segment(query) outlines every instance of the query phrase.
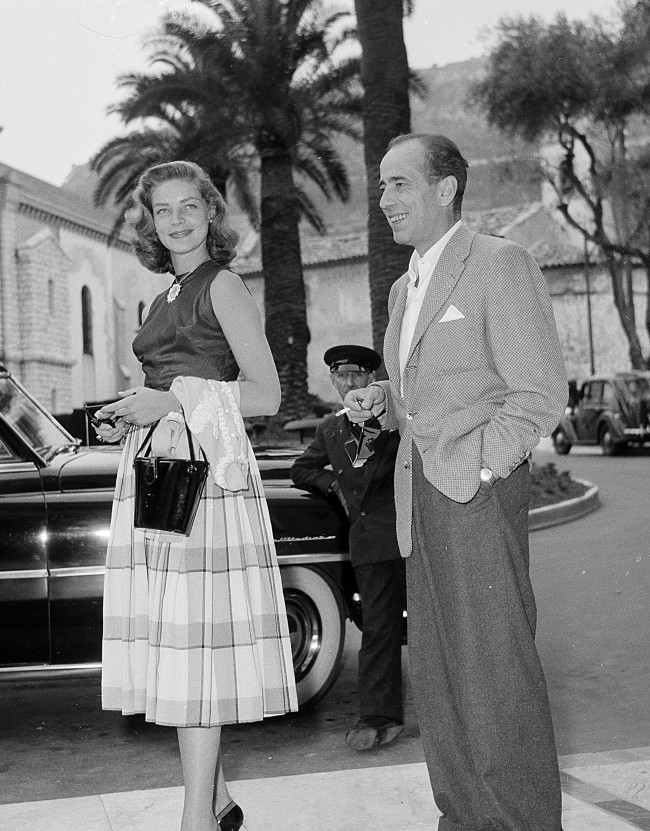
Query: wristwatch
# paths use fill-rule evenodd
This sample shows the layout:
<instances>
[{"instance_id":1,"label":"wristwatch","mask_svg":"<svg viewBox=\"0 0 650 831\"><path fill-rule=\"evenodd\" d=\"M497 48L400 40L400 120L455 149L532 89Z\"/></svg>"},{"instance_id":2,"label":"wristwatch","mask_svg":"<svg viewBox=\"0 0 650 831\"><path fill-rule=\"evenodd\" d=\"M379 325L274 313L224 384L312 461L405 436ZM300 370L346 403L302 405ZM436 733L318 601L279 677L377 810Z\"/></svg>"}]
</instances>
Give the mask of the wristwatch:
<instances>
[{"instance_id":1,"label":"wristwatch","mask_svg":"<svg viewBox=\"0 0 650 831\"><path fill-rule=\"evenodd\" d=\"M491 485L495 483L498 477L496 476L490 468L484 467L480 469L480 477L481 481Z\"/></svg>"}]
</instances>

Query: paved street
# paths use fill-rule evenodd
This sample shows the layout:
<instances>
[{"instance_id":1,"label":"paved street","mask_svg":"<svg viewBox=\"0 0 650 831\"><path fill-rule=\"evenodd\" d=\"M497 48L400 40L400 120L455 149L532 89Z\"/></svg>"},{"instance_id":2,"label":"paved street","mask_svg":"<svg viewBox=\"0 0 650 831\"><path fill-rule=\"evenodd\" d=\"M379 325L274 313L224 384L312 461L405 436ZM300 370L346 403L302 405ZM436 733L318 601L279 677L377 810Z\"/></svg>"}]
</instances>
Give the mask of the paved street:
<instances>
[{"instance_id":1,"label":"paved street","mask_svg":"<svg viewBox=\"0 0 650 831\"><path fill-rule=\"evenodd\" d=\"M603 458L597 449L581 448L565 457L537 451L537 462L554 461L559 469L569 469L574 475L599 485L602 506L598 511L578 521L531 534L531 570L537 595L539 614L538 645L547 674L560 755L650 744L650 707L648 703L648 676L650 665L650 628L648 614L650 595L650 452L634 450L621 457Z\"/></svg>"},{"instance_id":2,"label":"paved street","mask_svg":"<svg viewBox=\"0 0 650 831\"><path fill-rule=\"evenodd\" d=\"M602 506L596 513L571 523L531 534L531 567L539 608L538 642L549 684L561 764L564 771L565 812L571 809L571 819L565 819L565 831L650 829L649 778L650 713L647 680L650 655L647 614L650 559L648 536L648 481L650 477L650 451L634 451L623 457L604 459L597 450L583 449L562 458L547 450L536 451L536 462L550 462L600 486ZM0 688L1 781L0 803L14 803L139 791L131 797L133 811L144 811L141 801L171 805L166 816L173 816L179 802L180 770L173 731L100 711L98 681L51 682L37 687ZM321 796L341 794L341 800L363 793L370 802L381 792L385 803L408 804L411 818L402 828L433 829L434 816L409 689L405 654L406 730L394 745L361 755L347 749L343 735L356 718L355 671L358 631L349 623L344 670L333 689L315 710L259 724L225 728L224 759L227 776L254 810L280 811L287 793L312 817L293 829L303 831L332 827L324 816L315 824L319 800L312 806L314 787ZM140 829L150 825L115 824L108 797L103 797L102 816L111 815L111 824L87 824L87 828ZM397 827L386 805L381 824L364 816L374 829ZM13 831L31 828L29 806L24 807L25 824L4 825L0 809L0 827ZM593 817L596 804L609 806L602 825ZM251 821L249 831L270 830L276 825ZM613 820L617 811L634 823ZM338 823L337 828L359 827L350 816L350 825ZM148 789L168 789L148 796Z\"/></svg>"}]
</instances>

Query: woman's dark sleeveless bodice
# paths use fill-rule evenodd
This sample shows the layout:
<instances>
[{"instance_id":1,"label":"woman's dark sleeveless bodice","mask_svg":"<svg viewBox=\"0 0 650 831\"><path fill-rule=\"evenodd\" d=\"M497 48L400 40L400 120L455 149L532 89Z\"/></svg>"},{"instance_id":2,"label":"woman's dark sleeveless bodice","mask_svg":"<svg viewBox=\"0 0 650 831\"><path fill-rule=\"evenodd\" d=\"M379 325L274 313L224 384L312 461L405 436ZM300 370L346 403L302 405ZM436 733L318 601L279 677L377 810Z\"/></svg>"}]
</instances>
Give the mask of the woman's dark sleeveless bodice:
<instances>
[{"instance_id":1,"label":"woman's dark sleeveless bodice","mask_svg":"<svg viewBox=\"0 0 650 831\"><path fill-rule=\"evenodd\" d=\"M197 269L182 286L180 293L172 303L167 302L167 289L153 300L148 314L133 342L133 350L145 373L145 386L161 390L168 390L176 376L192 376L223 381L235 381L240 373L237 363L214 312L210 295L211 283L221 268L209 260Z\"/></svg>"}]
</instances>

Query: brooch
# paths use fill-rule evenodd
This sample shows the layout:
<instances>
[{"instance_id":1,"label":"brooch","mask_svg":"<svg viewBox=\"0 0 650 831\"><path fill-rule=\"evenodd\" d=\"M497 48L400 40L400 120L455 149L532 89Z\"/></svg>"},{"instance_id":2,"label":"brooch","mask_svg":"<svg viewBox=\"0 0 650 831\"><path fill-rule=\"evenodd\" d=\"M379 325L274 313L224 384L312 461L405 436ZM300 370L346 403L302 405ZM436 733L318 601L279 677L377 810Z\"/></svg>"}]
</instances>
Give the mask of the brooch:
<instances>
[{"instance_id":1,"label":"brooch","mask_svg":"<svg viewBox=\"0 0 650 831\"><path fill-rule=\"evenodd\" d=\"M181 288L180 283L175 281L171 286L168 291L166 299L167 299L167 303L172 303L178 296L180 292Z\"/></svg>"}]
</instances>

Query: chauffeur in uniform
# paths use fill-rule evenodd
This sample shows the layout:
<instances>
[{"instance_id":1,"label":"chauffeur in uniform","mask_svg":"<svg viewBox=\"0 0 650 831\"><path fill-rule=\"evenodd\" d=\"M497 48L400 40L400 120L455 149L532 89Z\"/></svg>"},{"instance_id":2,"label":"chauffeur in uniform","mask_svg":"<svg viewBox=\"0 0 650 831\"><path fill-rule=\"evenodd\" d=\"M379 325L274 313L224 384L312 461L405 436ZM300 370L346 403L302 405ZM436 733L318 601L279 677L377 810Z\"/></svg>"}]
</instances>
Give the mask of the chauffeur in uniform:
<instances>
[{"instance_id":1,"label":"chauffeur in uniform","mask_svg":"<svg viewBox=\"0 0 650 831\"><path fill-rule=\"evenodd\" d=\"M346 735L347 746L359 751L390 743L401 733L403 726L401 659L405 597L404 563L397 544L393 476L399 437L398 431L381 432L378 425L374 435L367 424L363 432L342 413L329 415L319 424L314 439L290 470L296 487L338 497L350 519L349 550L361 596L363 618L358 677L360 705L360 720ZM350 390L367 386L374 379L374 371L381 365L381 357L373 350L356 344L331 347L324 353L324 361L329 366L331 380L342 400Z\"/></svg>"}]
</instances>

